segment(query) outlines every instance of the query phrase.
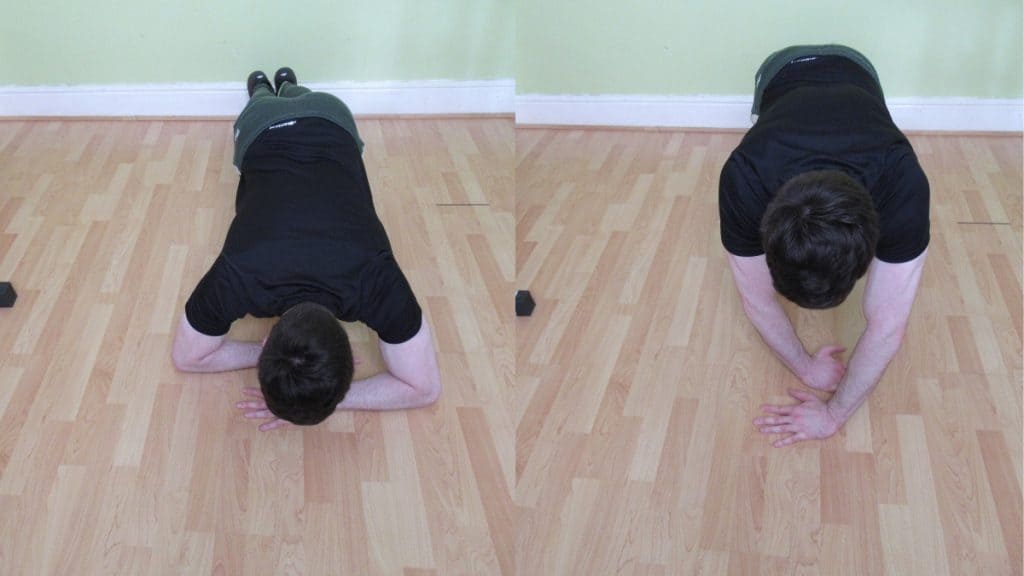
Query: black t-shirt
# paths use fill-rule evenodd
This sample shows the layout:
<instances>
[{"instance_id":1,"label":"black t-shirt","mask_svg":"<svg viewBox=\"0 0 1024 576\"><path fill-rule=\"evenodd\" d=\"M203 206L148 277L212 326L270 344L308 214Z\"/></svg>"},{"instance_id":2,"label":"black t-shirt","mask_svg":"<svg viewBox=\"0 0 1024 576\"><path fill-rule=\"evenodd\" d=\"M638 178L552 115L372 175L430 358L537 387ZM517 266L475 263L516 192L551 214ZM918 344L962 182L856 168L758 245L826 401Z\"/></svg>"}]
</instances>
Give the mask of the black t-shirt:
<instances>
[{"instance_id":1,"label":"black t-shirt","mask_svg":"<svg viewBox=\"0 0 1024 576\"><path fill-rule=\"evenodd\" d=\"M870 75L853 61L837 56L825 56L798 61L785 66L766 88L760 116L724 165L720 176L719 199L722 244L732 255L755 256L764 254L759 229L766 207L780 187L792 177L808 171L834 169L842 171L861 183L868 190L879 216L880 234L875 256L884 262L897 263L913 260L924 251L929 241L929 184L908 141L892 121L879 88Z\"/></svg>"},{"instance_id":2,"label":"black t-shirt","mask_svg":"<svg viewBox=\"0 0 1024 576\"><path fill-rule=\"evenodd\" d=\"M402 343L416 334L421 326L421 309L393 255L388 237L375 211L366 172L355 139L341 127L323 119L303 118L266 129L249 148L243 161L236 199L236 212L220 255L186 302L186 317L193 328L209 336L225 335L233 321L247 314L257 317L279 316L297 303L312 302L326 306L339 320L364 322L387 343Z\"/></svg>"}]
</instances>

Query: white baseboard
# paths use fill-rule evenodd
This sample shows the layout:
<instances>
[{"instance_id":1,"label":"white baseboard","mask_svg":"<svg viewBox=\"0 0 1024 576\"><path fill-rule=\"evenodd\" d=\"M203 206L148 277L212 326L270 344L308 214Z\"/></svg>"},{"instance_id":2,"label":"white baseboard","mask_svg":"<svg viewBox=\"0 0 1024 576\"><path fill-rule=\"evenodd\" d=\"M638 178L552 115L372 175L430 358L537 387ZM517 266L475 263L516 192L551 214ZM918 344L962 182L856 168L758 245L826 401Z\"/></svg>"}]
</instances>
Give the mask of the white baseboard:
<instances>
[{"instance_id":1,"label":"white baseboard","mask_svg":"<svg viewBox=\"0 0 1024 576\"><path fill-rule=\"evenodd\" d=\"M108 116L115 117L148 116L233 116L239 113L247 101L244 83L199 83L194 84L42 86L32 87L0 86L0 117L39 116ZM472 81L358 82L303 84L313 90L332 93L342 99L356 115L500 114L512 114L514 103L514 80Z\"/></svg>"},{"instance_id":2,"label":"white baseboard","mask_svg":"<svg viewBox=\"0 0 1024 576\"><path fill-rule=\"evenodd\" d=\"M352 82L307 84L310 89L332 93L346 102L355 115L447 114L515 114L518 125L555 125L748 129L750 125L751 96L541 95L514 95L514 79L484 81ZM204 83L196 84L41 86L34 87L0 86L0 117L41 116L129 117L134 116L234 116L243 108L247 98L241 83ZM1024 130L1024 99L892 98L887 103L897 125L903 130L1018 132Z\"/></svg>"},{"instance_id":3,"label":"white baseboard","mask_svg":"<svg viewBox=\"0 0 1024 576\"><path fill-rule=\"evenodd\" d=\"M750 111L752 96L678 96L612 95L592 96L524 94L516 97L515 105L517 125L555 125L748 129L751 125ZM1024 131L1024 100L1015 99L919 98L893 98L886 101L895 122L903 130L942 131L1016 132Z\"/></svg>"},{"instance_id":4,"label":"white baseboard","mask_svg":"<svg viewBox=\"0 0 1024 576\"><path fill-rule=\"evenodd\" d=\"M893 98L887 100L887 105L896 124L903 130L970 132L1024 132L1024 100L1002 99L932 98Z\"/></svg>"}]
</instances>

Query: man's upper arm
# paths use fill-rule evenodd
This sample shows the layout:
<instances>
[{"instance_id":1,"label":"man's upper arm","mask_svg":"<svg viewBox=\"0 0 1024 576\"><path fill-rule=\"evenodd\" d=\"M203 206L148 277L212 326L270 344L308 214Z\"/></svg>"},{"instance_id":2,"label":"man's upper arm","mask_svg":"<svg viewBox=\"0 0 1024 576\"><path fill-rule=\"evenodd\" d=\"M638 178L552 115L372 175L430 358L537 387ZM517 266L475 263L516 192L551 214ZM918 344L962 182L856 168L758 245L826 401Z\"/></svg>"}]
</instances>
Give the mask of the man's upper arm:
<instances>
[{"instance_id":1,"label":"man's upper arm","mask_svg":"<svg viewBox=\"0 0 1024 576\"><path fill-rule=\"evenodd\" d=\"M756 256L763 253L760 234L760 222L767 205L767 200L759 186L751 181L754 176L738 157L733 156L729 158L722 168L719 181L719 200L720 236L722 244L730 254L746 257Z\"/></svg>"},{"instance_id":2,"label":"man's upper arm","mask_svg":"<svg viewBox=\"0 0 1024 576\"><path fill-rule=\"evenodd\" d=\"M208 336L198 331L190 325L187 317L184 313L181 318L176 332L172 350L172 359L175 367L182 371L197 371L200 367L201 361L219 349L225 339L225 335L217 336Z\"/></svg>"},{"instance_id":3,"label":"man's upper arm","mask_svg":"<svg viewBox=\"0 0 1024 576\"><path fill-rule=\"evenodd\" d=\"M888 263L878 259L874 260L867 276L863 299L863 307L868 326L901 331L906 326L917 292L927 254L926 250L911 261L896 264Z\"/></svg>"},{"instance_id":4,"label":"man's upper arm","mask_svg":"<svg viewBox=\"0 0 1024 576\"><path fill-rule=\"evenodd\" d=\"M382 342L395 344L407 342L417 335L422 328L423 314L410 285L394 258L390 254L386 257L377 259L362 271L361 285L362 308L359 319L376 332Z\"/></svg>"},{"instance_id":5,"label":"man's upper arm","mask_svg":"<svg viewBox=\"0 0 1024 576\"><path fill-rule=\"evenodd\" d=\"M764 255L749 257L738 256L728 253L727 257L736 285L746 309L751 306L758 308L776 303L775 291L768 266Z\"/></svg>"},{"instance_id":6,"label":"man's upper arm","mask_svg":"<svg viewBox=\"0 0 1024 576\"><path fill-rule=\"evenodd\" d=\"M185 313L190 327L204 335L223 335L228 332L232 323L250 311L252 307L245 298L246 290L239 283L238 277L228 265L223 255L220 255L199 282L185 304Z\"/></svg>"},{"instance_id":7,"label":"man's upper arm","mask_svg":"<svg viewBox=\"0 0 1024 576\"><path fill-rule=\"evenodd\" d=\"M887 178L884 185L889 191L882 202L877 208L879 216L880 236L875 255L879 260L889 263L908 263L922 254L929 244L930 230L930 187L928 179L912 150L907 149L896 163L888 168Z\"/></svg>"},{"instance_id":8,"label":"man's upper arm","mask_svg":"<svg viewBox=\"0 0 1024 576\"><path fill-rule=\"evenodd\" d=\"M391 344L381 340L379 346L386 367L389 373L422 393L431 403L439 397L441 389L441 380L429 324L423 316L419 331L409 340L396 344Z\"/></svg>"}]
</instances>

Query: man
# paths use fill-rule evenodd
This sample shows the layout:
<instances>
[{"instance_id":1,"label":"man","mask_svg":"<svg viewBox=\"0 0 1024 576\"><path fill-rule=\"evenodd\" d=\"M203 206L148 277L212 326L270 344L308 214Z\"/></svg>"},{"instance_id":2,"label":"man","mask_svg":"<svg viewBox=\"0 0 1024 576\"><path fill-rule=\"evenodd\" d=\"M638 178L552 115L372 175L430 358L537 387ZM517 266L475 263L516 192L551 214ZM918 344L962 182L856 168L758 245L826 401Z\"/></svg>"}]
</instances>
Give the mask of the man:
<instances>
[{"instance_id":1,"label":"man","mask_svg":"<svg viewBox=\"0 0 1024 576\"><path fill-rule=\"evenodd\" d=\"M753 113L757 121L723 166L720 181L721 236L746 315L775 354L807 387L834 392L826 403L806 390L789 390L796 404L761 406L766 415L753 420L762 433L783 435L773 442L775 447L834 435L868 397L901 345L927 253L929 237L929 185L912 149L889 115L874 68L863 55L845 46L795 46L770 55L756 75ZM838 357L845 349L831 344L808 354L776 297L776 292L806 309L839 306L865 271L867 275L862 305L867 324L846 366Z\"/></svg>"},{"instance_id":2,"label":"man","mask_svg":"<svg viewBox=\"0 0 1024 576\"><path fill-rule=\"evenodd\" d=\"M259 428L266 431L288 423L311 425L326 419L335 409L376 410L412 408L432 404L440 394L440 377L429 326L408 283L393 256L387 235L376 214L361 154L363 145L349 109L334 96L298 86L293 70L284 67L275 74L276 91L264 73L255 70L248 78L249 102L234 125L235 146L234 163L241 173L236 198L236 212L221 253L188 300L174 340L172 358L179 371L216 372L258 366L259 389L245 390L257 399L237 404L251 418L272 418ZM352 381L354 360L348 338L338 319L364 322L379 334L379 347L387 371L364 380ZM263 343L235 341L225 338L232 322L247 314L257 317L281 317Z\"/></svg>"}]
</instances>

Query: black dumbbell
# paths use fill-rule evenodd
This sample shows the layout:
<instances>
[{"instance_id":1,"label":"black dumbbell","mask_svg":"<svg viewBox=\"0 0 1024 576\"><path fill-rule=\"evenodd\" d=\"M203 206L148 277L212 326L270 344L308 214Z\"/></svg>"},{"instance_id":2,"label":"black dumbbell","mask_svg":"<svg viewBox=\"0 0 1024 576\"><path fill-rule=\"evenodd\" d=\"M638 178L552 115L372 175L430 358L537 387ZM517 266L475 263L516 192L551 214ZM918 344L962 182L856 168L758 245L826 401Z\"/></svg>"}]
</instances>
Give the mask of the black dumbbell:
<instances>
[{"instance_id":1,"label":"black dumbbell","mask_svg":"<svg viewBox=\"0 0 1024 576\"><path fill-rule=\"evenodd\" d=\"M520 290L516 292L515 300L516 316L530 316L536 305L529 291Z\"/></svg>"},{"instance_id":2,"label":"black dumbbell","mask_svg":"<svg viewBox=\"0 0 1024 576\"><path fill-rule=\"evenodd\" d=\"M15 301L17 297L15 290L10 282L0 282L0 308L6 308L13 307Z\"/></svg>"}]
</instances>

